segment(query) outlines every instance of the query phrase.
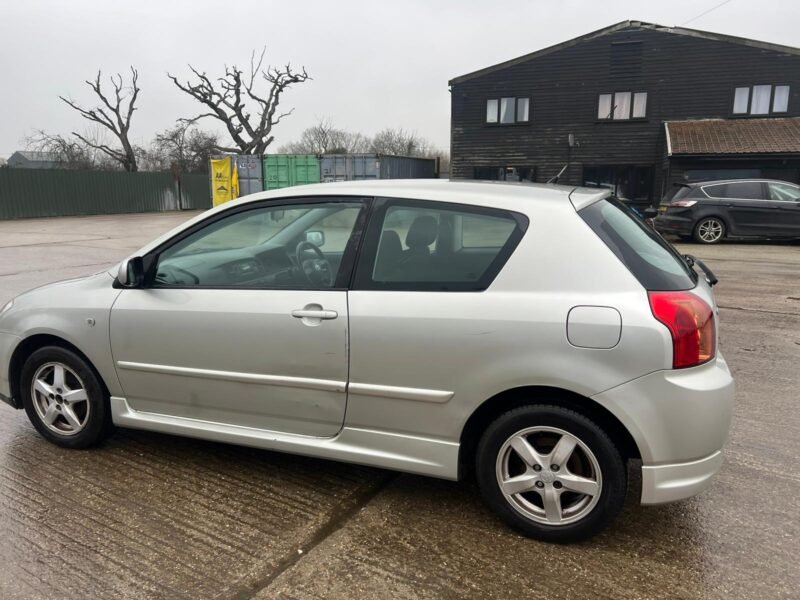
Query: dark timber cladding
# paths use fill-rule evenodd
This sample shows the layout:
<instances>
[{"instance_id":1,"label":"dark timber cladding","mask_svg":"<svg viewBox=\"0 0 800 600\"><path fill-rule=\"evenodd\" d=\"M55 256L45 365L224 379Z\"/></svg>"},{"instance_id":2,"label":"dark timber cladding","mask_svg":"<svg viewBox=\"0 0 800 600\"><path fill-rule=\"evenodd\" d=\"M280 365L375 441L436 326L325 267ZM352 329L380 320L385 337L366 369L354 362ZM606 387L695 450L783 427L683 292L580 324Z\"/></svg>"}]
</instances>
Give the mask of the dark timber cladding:
<instances>
[{"instance_id":1,"label":"dark timber cladding","mask_svg":"<svg viewBox=\"0 0 800 600\"><path fill-rule=\"evenodd\" d=\"M750 119L800 116L800 49L706 32L629 21L451 80L451 176L456 178L527 179L545 182L570 162L560 182L573 183L623 184L631 200L657 201L671 183L691 172L712 172L715 157L706 157L696 164L682 163L673 176L666 146L664 122L700 119ZM777 114L770 110L778 92L769 99L770 109L766 115L734 114L735 88L748 87L754 98L753 85L788 86L788 109ZM800 154L768 155L769 166L783 168L784 178L799 179ZM719 168L758 167L759 156L721 157ZM503 117L502 98L515 98L519 118L520 98L529 98L527 120L510 117L511 104ZM628 119L606 118L614 111L627 111ZM611 93L606 105L600 96ZM497 98L497 107L486 103Z\"/></svg>"}]
</instances>

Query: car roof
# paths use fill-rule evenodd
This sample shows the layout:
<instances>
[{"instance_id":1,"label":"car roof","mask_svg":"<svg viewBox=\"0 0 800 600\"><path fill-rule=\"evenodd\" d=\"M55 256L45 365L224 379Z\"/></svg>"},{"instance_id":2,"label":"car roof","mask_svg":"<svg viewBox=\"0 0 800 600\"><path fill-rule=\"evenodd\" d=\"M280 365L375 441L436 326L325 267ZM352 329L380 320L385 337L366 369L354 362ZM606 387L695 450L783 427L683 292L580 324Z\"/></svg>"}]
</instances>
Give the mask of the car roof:
<instances>
[{"instance_id":1,"label":"car roof","mask_svg":"<svg viewBox=\"0 0 800 600\"><path fill-rule=\"evenodd\" d=\"M531 201L557 204L569 206L570 198L576 209L609 195L609 190L596 188L577 188L573 186L539 183L437 179L386 179L388 180L349 181L311 184L251 194L235 201L241 203L283 198L299 198L313 196L375 196L410 199L415 199L501 207L507 209L524 211L530 208Z\"/></svg>"},{"instance_id":2,"label":"car roof","mask_svg":"<svg viewBox=\"0 0 800 600\"><path fill-rule=\"evenodd\" d=\"M530 214L533 210L568 210L573 212L609 196L611 192L607 189L590 188L549 184L436 179L391 180L353 181L310 184L255 193L219 205L192 218L172 230L153 240L131 256L148 252L176 234L220 212L259 201L329 196L350 197L386 197L444 202L499 208ZM108 272L114 274L113 269Z\"/></svg>"}]
</instances>

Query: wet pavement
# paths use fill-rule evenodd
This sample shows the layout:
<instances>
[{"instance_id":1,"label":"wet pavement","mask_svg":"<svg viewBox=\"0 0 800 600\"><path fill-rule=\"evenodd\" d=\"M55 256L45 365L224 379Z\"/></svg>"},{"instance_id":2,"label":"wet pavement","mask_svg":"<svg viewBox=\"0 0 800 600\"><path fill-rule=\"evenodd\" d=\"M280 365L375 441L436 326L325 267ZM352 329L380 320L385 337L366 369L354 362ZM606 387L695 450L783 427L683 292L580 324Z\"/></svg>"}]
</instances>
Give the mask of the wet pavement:
<instances>
[{"instance_id":1,"label":"wet pavement","mask_svg":"<svg viewBox=\"0 0 800 600\"><path fill-rule=\"evenodd\" d=\"M482 506L471 483L452 483L325 461L122 429L98 450L63 451L39 438L22 413L0 405L0 595L1 599L114 597L131 598L510 598L792 598L800 587L798 506L800 442L800 373L800 245L726 244L716 247L680 246L706 261L721 279L716 293L721 309L721 347L737 378L737 406L725 464L713 487L693 500L659 507L639 507L631 493L625 512L610 530L589 542L571 546L546 545L520 537L501 524ZM0 221L0 303L32 286L105 268L145 242L192 215L188 213Z\"/></svg>"}]
</instances>

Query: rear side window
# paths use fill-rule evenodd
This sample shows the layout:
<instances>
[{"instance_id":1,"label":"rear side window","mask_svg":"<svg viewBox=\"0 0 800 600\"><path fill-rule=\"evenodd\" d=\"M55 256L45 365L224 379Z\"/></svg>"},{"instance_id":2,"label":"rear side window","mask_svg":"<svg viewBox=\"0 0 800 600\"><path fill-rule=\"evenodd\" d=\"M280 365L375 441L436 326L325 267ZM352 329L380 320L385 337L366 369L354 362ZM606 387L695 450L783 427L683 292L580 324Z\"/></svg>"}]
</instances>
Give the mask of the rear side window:
<instances>
[{"instance_id":1,"label":"rear side window","mask_svg":"<svg viewBox=\"0 0 800 600\"><path fill-rule=\"evenodd\" d=\"M733 183L710 185L703 188L708 195L713 198L738 199L765 199L762 182L735 182Z\"/></svg>"},{"instance_id":2,"label":"rear side window","mask_svg":"<svg viewBox=\"0 0 800 600\"><path fill-rule=\"evenodd\" d=\"M800 201L800 189L799 187L781 183L769 182L770 200L781 201L796 202Z\"/></svg>"},{"instance_id":3,"label":"rear side window","mask_svg":"<svg viewBox=\"0 0 800 600\"><path fill-rule=\"evenodd\" d=\"M578 212L581 217L648 291L671 291L692 289L696 284L697 276L675 249L656 233L649 228L626 207L617 200L607 199L595 203Z\"/></svg>"},{"instance_id":4,"label":"rear side window","mask_svg":"<svg viewBox=\"0 0 800 600\"><path fill-rule=\"evenodd\" d=\"M438 202L411 200L382 199L378 201L369 225L357 270L355 284L356 289L423 291L483 291L490 285L519 242L527 225L527 218L522 215L502 210Z\"/></svg>"}]
</instances>

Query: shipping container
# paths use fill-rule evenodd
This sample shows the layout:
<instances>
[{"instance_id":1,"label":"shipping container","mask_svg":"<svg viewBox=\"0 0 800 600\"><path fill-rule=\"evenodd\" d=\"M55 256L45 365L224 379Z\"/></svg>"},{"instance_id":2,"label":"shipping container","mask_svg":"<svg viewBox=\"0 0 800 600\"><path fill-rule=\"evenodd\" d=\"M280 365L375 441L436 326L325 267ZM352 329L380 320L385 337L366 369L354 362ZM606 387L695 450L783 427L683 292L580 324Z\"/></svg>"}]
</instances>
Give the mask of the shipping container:
<instances>
[{"instance_id":1,"label":"shipping container","mask_svg":"<svg viewBox=\"0 0 800 600\"><path fill-rule=\"evenodd\" d=\"M436 159L409 157L388 156L375 154L331 154L321 156L321 181L326 182L360 180L383 179L436 178Z\"/></svg>"},{"instance_id":2,"label":"shipping container","mask_svg":"<svg viewBox=\"0 0 800 600\"><path fill-rule=\"evenodd\" d=\"M234 160L238 170L239 184L239 197L258 192L263 191L262 160L261 156L251 155L237 155Z\"/></svg>"},{"instance_id":3,"label":"shipping container","mask_svg":"<svg viewBox=\"0 0 800 600\"><path fill-rule=\"evenodd\" d=\"M315 155L272 154L263 156L264 191L300 185L320 182L320 159Z\"/></svg>"}]
</instances>

